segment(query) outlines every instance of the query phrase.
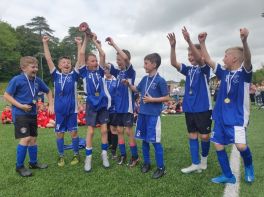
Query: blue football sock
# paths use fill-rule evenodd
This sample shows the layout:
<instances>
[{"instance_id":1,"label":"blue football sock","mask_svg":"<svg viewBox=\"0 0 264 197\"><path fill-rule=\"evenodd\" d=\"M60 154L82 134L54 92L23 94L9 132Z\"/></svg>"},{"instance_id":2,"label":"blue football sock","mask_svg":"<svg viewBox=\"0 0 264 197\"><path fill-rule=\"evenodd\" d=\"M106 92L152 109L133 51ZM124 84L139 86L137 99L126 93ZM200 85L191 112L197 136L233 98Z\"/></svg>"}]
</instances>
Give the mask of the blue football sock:
<instances>
[{"instance_id":1,"label":"blue football sock","mask_svg":"<svg viewBox=\"0 0 264 197\"><path fill-rule=\"evenodd\" d=\"M144 162L144 164L150 164L150 148L149 143L143 140L142 143L142 150Z\"/></svg>"},{"instance_id":2,"label":"blue football sock","mask_svg":"<svg viewBox=\"0 0 264 197\"><path fill-rule=\"evenodd\" d=\"M233 175L230 167L228 158L227 154L225 150L220 150L222 151L216 151L219 163L222 170L222 172L226 177L231 178Z\"/></svg>"},{"instance_id":3,"label":"blue football sock","mask_svg":"<svg viewBox=\"0 0 264 197\"><path fill-rule=\"evenodd\" d=\"M119 147L121 156L126 156L126 151L125 144L119 144Z\"/></svg>"},{"instance_id":4,"label":"blue football sock","mask_svg":"<svg viewBox=\"0 0 264 197\"><path fill-rule=\"evenodd\" d=\"M199 144L198 139L189 139L189 143L191 156L192 163L197 165L200 164L199 153Z\"/></svg>"},{"instance_id":5,"label":"blue football sock","mask_svg":"<svg viewBox=\"0 0 264 197\"><path fill-rule=\"evenodd\" d=\"M32 146L28 146L28 151L30 160L30 164L36 164L37 162L37 160L38 146L36 145Z\"/></svg>"},{"instance_id":6,"label":"blue football sock","mask_svg":"<svg viewBox=\"0 0 264 197\"><path fill-rule=\"evenodd\" d=\"M57 142L56 140L57 144L57 149L60 156L63 156L64 154L64 138L57 138Z\"/></svg>"},{"instance_id":7,"label":"blue football sock","mask_svg":"<svg viewBox=\"0 0 264 197\"><path fill-rule=\"evenodd\" d=\"M28 146L25 146L18 144L17 148L16 167L19 168L23 166L24 166L24 162L26 155Z\"/></svg>"},{"instance_id":8,"label":"blue football sock","mask_svg":"<svg viewBox=\"0 0 264 197\"><path fill-rule=\"evenodd\" d=\"M155 154L156 164L158 168L162 168L164 167L163 152L163 148L161 144L162 143L153 143L154 148L155 150Z\"/></svg>"},{"instance_id":9,"label":"blue football sock","mask_svg":"<svg viewBox=\"0 0 264 197\"><path fill-rule=\"evenodd\" d=\"M101 149L107 151L108 147L108 144L101 144Z\"/></svg>"},{"instance_id":10,"label":"blue football sock","mask_svg":"<svg viewBox=\"0 0 264 197\"><path fill-rule=\"evenodd\" d=\"M243 159L244 165L246 167L247 167L251 165L252 165L252 155L250 150L248 146L244 151L240 151L240 154Z\"/></svg>"},{"instance_id":11,"label":"blue football sock","mask_svg":"<svg viewBox=\"0 0 264 197\"><path fill-rule=\"evenodd\" d=\"M79 153L79 137L75 137L77 138L72 138L72 142L74 155L80 154Z\"/></svg>"},{"instance_id":12,"label":"blue football sock","mask_svg":"<svg viewBox=\"0 0 264 197\"><path fill-rule=\"evenodd\" d=\"M201 143L202 155L203 157L207 157L209 153L210 145L210 140L208 141L203 141L202 139Z\"/></svg>"},{"instance_id":13,"label":"blue football sock","mask_svg":"<svg viewBox=\"0 0 264 197\"><path fill-rule=\"evenodd\" d=\"M88 148L87 146L86 149L86 156L88 156L92 155L92 149L94 148L90 147Z\"/></svg>"},{"instance_id":14,"label":"blue football sock","mask_svg":"<svg viewBox=\"0 0 264 197\"><path fill-rule=\"evenodd\" d=\"M134 159L138 159L138 156L137 145L133 145L135 146L130 146L130 150L131 154Z\"/></svg>"}]
</instances>

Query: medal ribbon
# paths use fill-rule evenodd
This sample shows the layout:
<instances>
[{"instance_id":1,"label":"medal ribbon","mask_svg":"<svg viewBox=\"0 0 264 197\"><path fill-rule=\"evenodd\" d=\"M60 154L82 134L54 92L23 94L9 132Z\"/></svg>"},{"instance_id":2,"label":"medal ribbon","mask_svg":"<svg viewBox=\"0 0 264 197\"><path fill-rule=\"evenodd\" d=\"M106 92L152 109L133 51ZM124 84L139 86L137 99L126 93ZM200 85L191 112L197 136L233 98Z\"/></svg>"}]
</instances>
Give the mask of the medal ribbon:
<instances>
[{"instance_id":1,"label":"medal ribbon","mask_svg":"<svg viewBox=\"0 0 264 197\"><path fill-rule=\"evenodd\" d=\"M194 76L198 68L195 68L194 73L193 71L194 65L191 69L190 76L190 90L193 82Z\"/></svg>"},{"instance_id":2,"label":"medal ribbon","mask_svg":"<svg viewBox=\"0 0 264 197\"><path fill-rule=\"evenodd\" d=\"M99 85L99 79L96 71L95 74L97 78L98 84L96 84L96 83L92 72L92 79L95 89L96 93L97 92Z\"/></svg>"},{"instance_id":3,"label":"medal ribbon","mask_svg":"<svg viewBox=\"0 0 264 197\"><path fill-rule=\"evenodd\" d=\"M62 93L65 85L65 83L67 79L69 74L67 74L63 82L63 78L62 75L64 74L61 74L61 91Z\"/></svg>"},{"instance_id":4,"label":"medal ribbon","mask_svg":"<svg viewBox=\"0 0 264 197\"><path fill-rule=\"evenodd\" d=\"M31 94L34 100L35 96L35 91L36 93L35 85L36 77L34 78L33 89L32 88L30 84L29 78L28 78L27 74L24 73L25 76L27 80L30 90Z\"/></svg>"},{"instance_id":5,"label":"medal ribbon","mask_svg":"<svg viewBox=\"0 0 264 197\"><path fill-rule=\"evenodd\" d=\"M238 70L231 76L230 75L231 72L229 72L227 82L227 95L228 95L231 89L232 81L233 78L236 74Z\"/></svg>"},{"instance_id":6,"label":"medal ribbon","mask_svg":"<svg viewBox=\"0 0 264 197\"><path fill-rule=\"evenodd\" d=\"M158 73L159 72L156 72L153 78L148 87L147 86L149 78L149 75L147 78L145 88L145 96L146 96L150 88L156 77Z\"/></svg>"}]
</instances>

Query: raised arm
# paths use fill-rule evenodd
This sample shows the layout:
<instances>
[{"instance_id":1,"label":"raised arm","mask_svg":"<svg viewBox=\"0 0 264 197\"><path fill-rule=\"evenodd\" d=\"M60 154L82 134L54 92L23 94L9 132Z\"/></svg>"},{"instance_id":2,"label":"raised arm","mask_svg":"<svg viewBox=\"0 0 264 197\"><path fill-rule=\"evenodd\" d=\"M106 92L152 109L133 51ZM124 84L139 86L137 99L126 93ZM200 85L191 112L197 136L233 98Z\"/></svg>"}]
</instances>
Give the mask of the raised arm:
<instances>
[{"instance_id":1,"label":"raised arm","mask_svg":"<svg viewBox=\"0 0 264 197\"><path fill-rule=\"evenodd\" d=\"M75 68L79 69L78 68L80 67L80 63L78 62L80 59L80 53L82 45L82 38L80 37L75 37L75 41L77 46L77 62L76 60Z\"/></svg>"},{"instance_id":2,"label":"raised arm","mask_svg":"<svg viewBox=\"0 0 264 197\"><path fill-rule=\"evenodd\" d=\"M45 95L47 95L48 103L49 105L48 110L50 114L54 114L54 103L53 99L52 92L50 89L49 92Z\"/></svg>"},{"instance_id":3,"label":"raised arm","mask_svg":"<svg viewBox=\"0 0 264 197\"><path fill-rule=\"evenodd\" d=\"M184 26L182 30L182 33L184 38L188 44L189 46L190 51L191 51L193 56L195 60L199 65L203 65L203 63L202 59L201 54L192 42L190 38L190 35L185 26Z\"/></svg>"},{"instance_id":4,"label":"raised arm","mask_svg":"<svg viewBox=\"0 0 264 197\"><path fill-rule=\"evenodd\" d=\"M52 59L48 45L48 42L50 38L49 37L49 36L44 35L42 39L43 44L44 52L45 57L50 71L51 72L54 70L55 66L52 60Z\"/></svg>"},{"instance_id":5,"label":"raised arm","mask_svg":"<svg viewBox=\"0 0 264 197\"><path fill-rule=\"evenodd\" d=\"M205 62L214 70L216 65L216 64L211 58L208 52L206 47L205 42L207 35L207 33L205 32L203 32L198 35L198 39L200 43L202 54L203 57Z\"/></svg>"},{"instance_id":6,"label":"raised arm","mask_svg":"<svg viewBox=\"0 0 264 197\"><path fill-rule=\"evenodd\" d=\"M113 40L111 37L107 37L106 40L107 43L108 41L108 44L114 48L121 57L125 60L126 64L126 66L130 65L130 60L128 56L121 50Z\"/></svg>"},{"instance_id":7,"label":"raised arm","mask_svg":"<svg viewBox=\"0 0 264 197\"><path fill-rule=\"evenodd\" d=\"M85 65L85 52L88 40L88 37L86 33L84 33L84 39L79 53L77 62L79 63L79 66L81 66Z\"/></svg>"},{"instance_id":8,"label":"raised arm","mask_svg":"<svg viewBox=\"0 0 264 197\"><path fill-rule=\"evenodd\" d=\"M240 37L243 45L243 49L244 63L244 67L247 71L251 71L252 70L251 57L251 53L247 42L247 38L249 33L248 29L244 28L241 28L240 31Z\"/></svg>"},{"instance_id":9,"label":"raised arm","mask_svg":"<svg viewBox=\"0 0 264 197\"><path fill-rule=\"evenodd\" d=\"M97 37L95 33L93 33L93 35L92 40L94 44L99 52L99 65L105 67L105 53L102 48L101 45L101 43L98 39L97 41Z\"/></svg>"},{"instance_id":10,"label":"raised arm","mask_svg":"<svg viewBox=\"0 0 264 197\"><path fill-rule=\"evenodd\" d=\"M171 49L170 55L171 65L177 69L178 70L180 70L181 65L182 64L178 62L176 56L176 38L174 33L169 33L167 36L168 39L170 43Z\"/></svg>"}]
</instances>

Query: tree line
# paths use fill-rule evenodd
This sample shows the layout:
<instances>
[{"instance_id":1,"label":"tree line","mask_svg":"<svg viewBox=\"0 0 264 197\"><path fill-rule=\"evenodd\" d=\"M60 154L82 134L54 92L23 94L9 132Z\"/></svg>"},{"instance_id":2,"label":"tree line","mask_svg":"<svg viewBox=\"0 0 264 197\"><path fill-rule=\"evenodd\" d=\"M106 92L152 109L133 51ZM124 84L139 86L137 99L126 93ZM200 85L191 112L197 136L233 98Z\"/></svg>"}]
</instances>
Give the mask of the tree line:
<instances>
[{"instance_id":1,"label":"tree line","mask_svg":"<svg viewBox=\"0 0 264 197\"><path fill-rule=\"evenodd\" d=\"M19 26L15 28L6 22L0 20L0 82L4 82L8 81L15 75L20 74L19 61L20 57L25 56L32 56L36 57L39 61L39 70L38 75L48 84L52 81L46 63L43 52L42 39L42 35L48 35L52 38L49 44L53 59L55 64L56 64L59 57L64 56L68 56L72 59L72 63L74 66L77 56L77 48L75 43L74 38L78 36L82 36L82 32L79 32L78 27L69 27L68 31L68 35L64 37L61 41L56 37L54 35L54 30L51 29L44 17L38 16L31 19L32 20L24 25ZM87 46L87 51L90 51L94 50L94 46L91 44Z\"/></svg>"}]
</instances>

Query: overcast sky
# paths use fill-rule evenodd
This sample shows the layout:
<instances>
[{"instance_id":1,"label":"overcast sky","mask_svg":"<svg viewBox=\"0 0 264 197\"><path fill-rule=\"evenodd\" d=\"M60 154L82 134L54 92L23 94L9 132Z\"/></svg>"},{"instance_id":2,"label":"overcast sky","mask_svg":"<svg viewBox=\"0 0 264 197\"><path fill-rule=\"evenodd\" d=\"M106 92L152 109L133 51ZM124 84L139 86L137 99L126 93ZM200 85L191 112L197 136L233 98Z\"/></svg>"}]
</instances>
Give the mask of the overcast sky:
<instances>
[{"instance_id":1,"label":"overcast sky","mask_svg":"<svg viewBox=\"0 0 264 197\"><path fill-rule=\"evenodd\" d=\"M187 44L184 40L181 33L181 27L186 26L190 33L192 41L196 44L198 33L205 31L208 33L207 42L207 46L211 55L215 61L222 63L222 59L226 48L241 45L239 34L239 27L247 27L250 32L248 40L252 55L252 61L255 71L264 61L264 18L260 16L264 11L264 0L186 0L182 1L178 0L74 0L48 0L42 1L34 0L0 0L0 19L9 23L14 27L28 23L34 16L41 16L45 17L51 29L55 30L54 36L61 38L67 35L68 28L72 26L78 26L81 22L86 21L94 32L98 35L98 40L103 40L110 35L118 45L122 48L128 49L132 55L132 63L136 69L137 73L137 81L146 74L143 68L143 62L144 56L150 53L157 52L162 56L162 64L159 69L159 73L164 76L166 80L171 80L178 81L184 77L180 74L171 66L169 61L170 49L169 43L166 37L167 33L172 32L176 32L177 46L176 45L178 61L188 64L187 53ZM115 51L106 43L102 44L107 56L107 61L115 62Z\"/></svg>"}]
</instances>

